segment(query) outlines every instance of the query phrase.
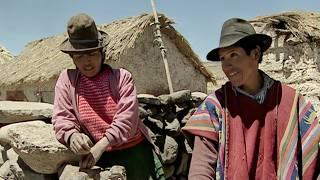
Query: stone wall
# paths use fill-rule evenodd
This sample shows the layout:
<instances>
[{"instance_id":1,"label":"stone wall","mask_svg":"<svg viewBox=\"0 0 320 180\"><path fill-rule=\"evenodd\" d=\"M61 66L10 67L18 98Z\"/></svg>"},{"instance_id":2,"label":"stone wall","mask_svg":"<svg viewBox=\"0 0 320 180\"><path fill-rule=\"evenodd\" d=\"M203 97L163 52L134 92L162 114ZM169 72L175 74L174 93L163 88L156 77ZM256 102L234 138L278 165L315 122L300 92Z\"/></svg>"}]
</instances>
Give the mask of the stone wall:
<instances>
[{"instance_id":1,"label":"stone wall","mask_svg":"<svg viewBox=\"0 0 320 180\"><path fill-rule=\"evenodd\" d=\"M142 94L138 95L140 116L143 120L144 124L150 129L150 135L160 150L166 176L169 179L187 179L189 164L190 163L192 150L185 137L181 132L181 128L184 126L188 119L198 106L205 98L208 95L198 92L192 92L189 90L184 90L168 95L161 95L157 97L153 96L154 95Z\"/></svg>"},{"instance_id":2,"label":"stone wall","mask_svg":"<svg viewBox=\"0 0 320 180\"><path fill-rule=\"evenodd\" d=\"M319 112L320 104L320 50L319 52L320 42L317 38L309 37L309 39L303 40L299 38L289 30L278 29L280 27L268 28L270 29L265 28L265 23L257 21L253 25L258 33L268 34L274 39L271 46L264 55L264 60L259 67L272 77L283 82L296 89L303 95L307 97L315 106L315 107Z\"/></svg>"}]
</instances>

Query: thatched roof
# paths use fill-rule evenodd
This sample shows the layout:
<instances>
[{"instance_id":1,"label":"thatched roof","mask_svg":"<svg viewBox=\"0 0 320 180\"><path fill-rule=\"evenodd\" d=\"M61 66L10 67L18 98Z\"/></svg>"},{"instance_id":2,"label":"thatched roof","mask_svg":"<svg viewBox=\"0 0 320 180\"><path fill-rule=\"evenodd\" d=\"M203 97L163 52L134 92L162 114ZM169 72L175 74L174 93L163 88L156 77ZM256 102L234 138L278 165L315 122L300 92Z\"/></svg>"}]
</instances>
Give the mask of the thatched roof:
<instances>
[{"instance_id":1,"label":"thatched roof","mask_svg":"<svg viewBox=\"0 0 320 180\"><path fill-rule=\"evenodd\" d=\"M272 30L281 33L292 33L294 37L295 37L301 42L320 41L320 13L305 12L299 11L294 11L292 12L288 12L267 16L261 16L256 18L250 22L255 26L261 26L261 23L264 24L263 30L266 31Z\"/></svg>"},{"instance_id":2,"label":"thatched roof","mask_svg":"<svg viewBox=\"0 0 320 180\"><path fill-rule=\"evenodd\" d=\"M2 64L12 59L13 57L9 51L5 49L6 48L0 45L0 64Z\"/></svg>"},{"instance_id":3,"label":"thatched roof","mask_svg":"<svg viewBox=\"0 0 320 180\"><path fill-rule=\"evenodd\" d=\"M13 61L0 68L0 86L9 86L14 84L14 86L24 85L34 83L40 84L58 76L62 69L73 68L73 63L66 54L60 52L58 46L67 36L63 34L34 41L28 44L22 53ZM115 21L111 23L98 26L99 29L104 31L111 35L111 40L107 47L107 55L106 59L117 61L129 48L133 48L137 39L154 20L152 14L143 14L141 15ZM167 35L176 45L181 52L192 62L195 67L201 71L201 73L214 83L215 81L212 75L202 64L198 56L193 51L184 37L175 30L171 25L173 22L163 15L159 18L162 28L163 26L162 32Z\"/></svg>"}]
</instances>

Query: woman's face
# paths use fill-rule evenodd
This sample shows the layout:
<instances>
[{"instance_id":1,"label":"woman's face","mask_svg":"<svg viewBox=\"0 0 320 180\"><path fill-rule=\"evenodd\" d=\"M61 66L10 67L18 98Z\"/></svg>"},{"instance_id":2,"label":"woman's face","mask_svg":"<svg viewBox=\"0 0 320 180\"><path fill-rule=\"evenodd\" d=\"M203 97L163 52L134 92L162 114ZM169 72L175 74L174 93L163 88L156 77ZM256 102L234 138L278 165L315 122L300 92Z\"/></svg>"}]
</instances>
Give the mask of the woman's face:
<instances>
[{"instance_id":1,"label":"woman's face","mask_svg":"<svg viewBox=\"0 0 320 180\"><path fill-rule=\"evenodd\" d=\"M81 54L72 54L71 56L75 65L84 76L89 77L93 77L97 75L100 71L102 63L102 55L100 51L98 50L90 52Z\"/></svg>"}]
</instances>

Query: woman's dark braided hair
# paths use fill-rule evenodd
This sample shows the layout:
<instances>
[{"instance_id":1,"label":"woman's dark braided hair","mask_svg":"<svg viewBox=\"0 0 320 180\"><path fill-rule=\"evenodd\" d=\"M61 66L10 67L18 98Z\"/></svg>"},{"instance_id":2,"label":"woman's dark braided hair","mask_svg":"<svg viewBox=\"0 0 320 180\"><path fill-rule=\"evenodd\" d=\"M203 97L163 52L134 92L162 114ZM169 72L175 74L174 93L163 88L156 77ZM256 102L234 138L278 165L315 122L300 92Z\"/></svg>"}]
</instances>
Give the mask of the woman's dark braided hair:
<instances>
[{"instance_id":1,"label":"woman's dark braided hair","mask_svg":"<svg viewBox=\"0 0 320 180\"><path fill-rule=\"evenodd\" d=\"M107 33L103 33L102 35L101 33L101 38L99 40L99 44L101 43L103 47L101 50L102 60L102 64L104 64L106 56L106 52L107 46L108 45L110 41L110 37Z\"/></svg>"}]
</instances>

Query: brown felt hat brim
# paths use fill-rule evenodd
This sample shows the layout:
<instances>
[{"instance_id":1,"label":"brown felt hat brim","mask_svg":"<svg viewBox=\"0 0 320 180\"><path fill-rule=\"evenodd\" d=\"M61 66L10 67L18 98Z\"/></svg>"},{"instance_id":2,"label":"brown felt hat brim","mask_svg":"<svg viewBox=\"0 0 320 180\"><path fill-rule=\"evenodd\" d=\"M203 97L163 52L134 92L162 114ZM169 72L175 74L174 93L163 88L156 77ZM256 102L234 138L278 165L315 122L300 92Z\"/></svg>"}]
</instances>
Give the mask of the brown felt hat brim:
<instances>
[{"instance_id":1,"label":"brown felt hat brim","mask_svg":"<svg viewBox=\"0 0 320 180\"><path fill-rule=\"evenodd\" d=\"M104 47L102 41L99 41L98 39L94 42L76 43L71 43L69 39L70 38L67 38L60 44L59 49L63 52L68 54L77 53L81 53L88 52L100 49ZM105 36L109 38L105 32L101 31L99 31L100 35L99 35L100 37L98 38L101 38L101 36Z\"/></svg>"},{"instance_id":2,"label":"brown felt hat brim","mask_svg":"<svg viewBox=\"0 0 320 180\"><path fill-rule=\"evenodd\" d=\"M212 50L206 55L207 60L212 61L220 61L219 55L218 51L220 50L218 49L230 47L241 41L249 43L253 43L260 46L262 52L264 52L270 47L272 42L272 38L270 36L263 34L254 34L243 37L243 35L232 34L232 35L224 37L223 42L220 43L219 47Z\"/></svg>"}]
</instances>

